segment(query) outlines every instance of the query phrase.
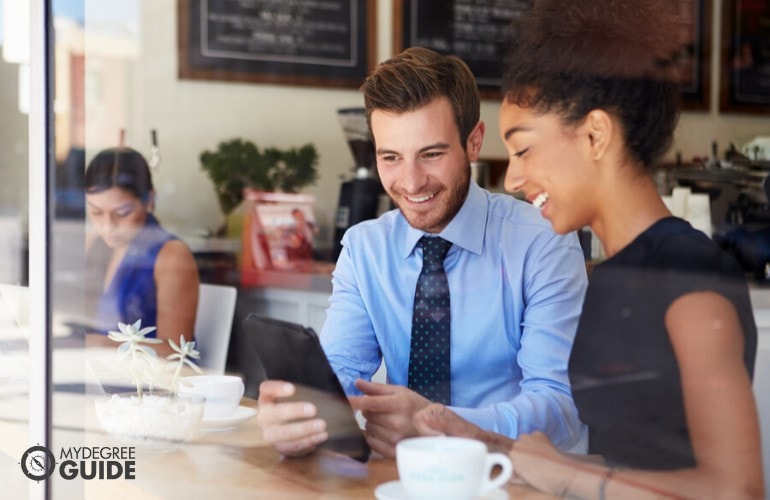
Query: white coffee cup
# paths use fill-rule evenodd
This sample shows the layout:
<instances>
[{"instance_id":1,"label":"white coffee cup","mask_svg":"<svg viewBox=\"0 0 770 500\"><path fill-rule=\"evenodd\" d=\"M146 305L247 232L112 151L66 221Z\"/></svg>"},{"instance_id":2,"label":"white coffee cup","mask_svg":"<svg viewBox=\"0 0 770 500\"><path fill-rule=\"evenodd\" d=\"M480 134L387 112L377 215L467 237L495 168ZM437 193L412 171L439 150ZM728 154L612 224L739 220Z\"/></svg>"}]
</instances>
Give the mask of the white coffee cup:
<instances>
[{"instance_id":1,"label":"white coffee cup","mask_svg":"<svg viewBox=\"0 0 770 500\"><path fill-rule=\"evenodd\" d=\"M408 438L398 442L396 446L396 455L399 478L408 496L413 499L436 498L457 500L468 499L487 493L503 485L510 479L513 467L509 457L501 453L490 453L483 442L466 438L437 436ZM490 478L494 466L499 466L503 469L496 477Z\"/></svg>"},{"instance_id":2,"label":"white coffee cup","mask_svg":"<svg viewBox=\"0 0 770 500\"><path fill-rule=\"evenodd\" d=\"M183 377L179 392L197 394L205 398L204 420L231 417L238 406L245 390L243 382L240 377L227 375L202 375Z\"/></svg>"}]
</instances>

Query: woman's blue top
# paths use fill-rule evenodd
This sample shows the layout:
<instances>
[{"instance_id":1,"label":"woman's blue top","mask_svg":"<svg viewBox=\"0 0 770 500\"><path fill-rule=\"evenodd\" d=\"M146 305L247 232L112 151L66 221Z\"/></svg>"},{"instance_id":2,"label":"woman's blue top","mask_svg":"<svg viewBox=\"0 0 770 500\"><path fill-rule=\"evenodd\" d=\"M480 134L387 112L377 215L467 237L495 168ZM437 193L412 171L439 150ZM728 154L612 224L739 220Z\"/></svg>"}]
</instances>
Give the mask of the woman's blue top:
<instances>
[{"instance_id":1,"label":"woman's blue top","mask_svg":"<svg viewBox=\"0 0 770 500\"><path fill-rule=\"evenodd\" d=\"M132 324L140 318L142 327L157 326L157 289L154 277L154 268L159 252L165 243L178 238L162 228L157 220L152 214L148 214L145 225L132 241L107 289L102 292L96 308L96 329L106 334L109 330L118 330L118 322ZM111 251L102 239L98 239L88 253L89 272L95 276L94 286L103 284L106 267ZM146 336L155 337L155 331Z\"/></svg>"}]
</instances>

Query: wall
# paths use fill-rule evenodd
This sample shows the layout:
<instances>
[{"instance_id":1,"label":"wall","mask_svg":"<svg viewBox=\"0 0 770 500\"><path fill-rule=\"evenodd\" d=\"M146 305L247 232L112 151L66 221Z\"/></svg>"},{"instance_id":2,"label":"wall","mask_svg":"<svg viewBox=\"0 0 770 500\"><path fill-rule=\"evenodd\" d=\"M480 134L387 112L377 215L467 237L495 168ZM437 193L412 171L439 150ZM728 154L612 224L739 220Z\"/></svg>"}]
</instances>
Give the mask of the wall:
<instances>
[{"instance_id":1,"label":"wall","mask_svg":"<svg viewBox=\"0 0 770 500\"><path fill-rule=\"evenodd\" d=\"M3 116L0 126L0 283L15 284L24 283L28 275L24 261L27 244L27 207L29 199L27 187L30 173L26 167L28 163L28 116L19 111L18 91L19 87L19 65L5 62L0 58L0 99L0 107Z\"/></svg>"},{"instance_id":2,"label":"wall","mask_svg":"<svg viewBox=\"0 0 770 500\"><path fill-rule=\"evenodd\" d=\"M149 151L149 128L158 128L163 162L156 176L158 195L157 212L165 224L186 235L218 228L223 222L211 184L200 168L198 157L203 150L215 148L220 141L236 137L248 138L261 146L290 147L313 141L319 151L321 177L317 185L305 191L317 196L317 217L324 230L320 236L322 246L331 246L331 228L341 177L349 176L353 161L337 121L337 108L363 105L357 90L350 90L183 80L177 80L176 2L172 0L141 0L140 56L134 76L136 88L130 98L131 116L127 125L129 143L145 151ZM770 134L770 120L766 117L724 115L717 113L719 35L716 21L713 34L711 112L683 113L672 152L681 151L685 159L709 154L711 141L716 140L722 150L733 140L739 145L757 134ZM482 106L482 118L487 124L487 138L481 154L485 157L505 157L505 151L497 134L497 102L485 101ZM377 4L378 26L378 60L385 60L391 53L392 0L379 0ZM721 0L714 0L714 20L721 9Z\"/></svg>"}]
</instances>

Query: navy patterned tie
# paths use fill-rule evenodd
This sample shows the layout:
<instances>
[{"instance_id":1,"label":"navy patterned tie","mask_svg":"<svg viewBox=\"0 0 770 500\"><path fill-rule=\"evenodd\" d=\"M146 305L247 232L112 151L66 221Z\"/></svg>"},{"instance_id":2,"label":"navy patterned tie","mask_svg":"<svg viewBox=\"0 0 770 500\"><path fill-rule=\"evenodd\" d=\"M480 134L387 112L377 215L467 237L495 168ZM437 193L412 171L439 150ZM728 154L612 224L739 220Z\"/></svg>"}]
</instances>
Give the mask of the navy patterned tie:
<instances>
[{"instance_id":1,"label":"navy patterned tie","mask_svg":"<svg viewBox=\"0 0 770 500\"><path fill-rule=\"evenodd\" d=\"M417 244L423 248L423 265L416 287L413 314L411 343L408 378L408 387L434 402L450 405L450 300L448 282L444 267L444 259L452 243L438 237L424 237Z\"/></svg>"}]
</instances>

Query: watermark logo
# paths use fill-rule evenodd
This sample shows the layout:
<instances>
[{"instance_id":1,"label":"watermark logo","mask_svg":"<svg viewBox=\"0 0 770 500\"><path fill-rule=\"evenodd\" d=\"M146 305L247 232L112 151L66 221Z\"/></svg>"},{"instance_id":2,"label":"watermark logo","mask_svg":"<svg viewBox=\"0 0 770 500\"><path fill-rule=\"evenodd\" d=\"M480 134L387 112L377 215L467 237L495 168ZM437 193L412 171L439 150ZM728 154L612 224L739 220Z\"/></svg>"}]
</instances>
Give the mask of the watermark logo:
<instances>
[{"instance_id":1,"label":"watermark logo","mask_svg":"<svg viewBox=\"0 0 770 500\"><path fill-rule=\"evenodd\" d=\"M29 448L23 453L20 464L23 472L28 478L39 482L46 479L52 475L56 466L54 454L45 446L37 445Z\"/></svg>"},{"instance_id":2,"label":"watermark logo","mask_svg":"<svg viewBox=\"0 0 770 500\"><path fill-rule=\"evenodd\" d=\"M54 453L48 448L38 444L27 449L22 455L20 463L22 472L30 479L38 482L49 478L58 470L59 475L64 479L69 480L80 478L87 480L94 479L135 479L136 467L134 447L70 447L61 449L58 464Z\"/></svg>"}]
</instances>

